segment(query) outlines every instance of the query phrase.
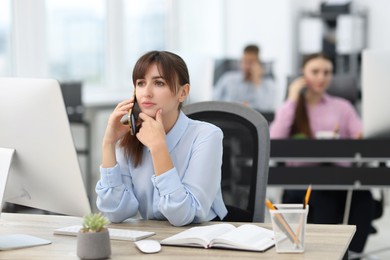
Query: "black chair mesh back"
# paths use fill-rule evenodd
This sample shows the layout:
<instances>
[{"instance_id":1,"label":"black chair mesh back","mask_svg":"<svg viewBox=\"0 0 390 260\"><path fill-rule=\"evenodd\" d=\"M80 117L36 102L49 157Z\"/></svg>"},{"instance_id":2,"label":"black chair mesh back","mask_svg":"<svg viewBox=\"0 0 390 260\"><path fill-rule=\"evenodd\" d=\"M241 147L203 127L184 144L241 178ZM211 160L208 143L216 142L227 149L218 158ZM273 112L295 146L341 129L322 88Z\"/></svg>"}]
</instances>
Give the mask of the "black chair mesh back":
<instances>
[{"instance_id":1,"label":"black chair mesh back","mask_svg":"<svg viewBox=\"0 0 390 260\"><path fill-rule=\"evenodd\" d=\"M333 78L327 90L327 93L333 96L341 97L349 101L352 105L356 104L359 98L359 93L357 80L356 76L350 75L341 75L335 74L337 75L333 75ZM287 76L287 80L286 99L288 95L288 89L290 85L297 77L298 76L289 76L288 78Z\"/></svg>"},{"instance_id":2,"label":"black chair mesh back","mask_svg":"<svg viewBox=\"0 0 390 260\"><path fill-rule=\"evenodd\" d=\"M72 82L61 82L60 85L63 97L67 112L68 116L70 122L83 122L83 118L85 110L82 100L82 82L76 81Z\"/></svg>"},{"instance_id":3,"label":"black chair mesh back","mask_svg":"<svg viewBox=\"0 0 390 260\"><path fill-rule=\"evenodd\" d=\"M188 115L192 119L209 122L221 128L224 134L223 147L222 184L222 192L225 203L228 207L229 212L228 217L223 220L230 221L252 221L254 211L254 207L256 188L258 149L259 142L256 129L254 125L246 119L230 113L218 111L208 111L206 112L199 112ZM243 216L245 213L247 217Z\"/></svg>"}]
</instances>

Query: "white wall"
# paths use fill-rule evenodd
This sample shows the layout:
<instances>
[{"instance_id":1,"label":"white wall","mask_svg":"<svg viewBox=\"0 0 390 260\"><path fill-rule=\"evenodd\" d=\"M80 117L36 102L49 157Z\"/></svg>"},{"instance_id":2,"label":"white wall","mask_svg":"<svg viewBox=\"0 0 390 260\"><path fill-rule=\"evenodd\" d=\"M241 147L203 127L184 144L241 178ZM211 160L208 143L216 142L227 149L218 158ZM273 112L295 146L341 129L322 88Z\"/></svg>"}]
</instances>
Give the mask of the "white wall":
<instances>
[{"instance_id":1,"label":"white wall","mask_svg":"<svg viewBox=\"0 0 390 260\"><path fill-rule=\"evenodd\" d=\"M225 30L226 36L226 55L233 57L240 57L243 47L249 43L256 43L260 45L262 59L266 61L269 60L274 62L274 72L276 77L278 92L277 103L280 104L284 101L286 86L286 76L296 73L297 59L297 37L296 33L297 23L297 15L301 5L300 0L280 0L268 1L248 0L244 1L238 0L227 0L226 14L227 14Z\"/></svg>"},{"instance_id":2,"label":"white wall","mask_svg":"<svg viewBox=\"0 0 390 260\"><path fill-rule=\"evenodd\" d=\"M172 44L172 49L179 51L207 54L211 56L223 54L223 2L222 0L215 0L211 1L207 0L184 0L186 1L175 0L173 3L174 14L175 18L172 22L176 30L172 34L173 41Z\"/></svg>"},{"instance_id":3,"label":"white wall","mask_svg":"<svg viewBox=\"0 0 390 260\"><path fill-rule=\"evenodd\" d=\"M355 0L354 4L356 5L357 10L366 10L368 15L367 28L368 38L367 47L371 49L390 49L390 34L388 33L388 29L390 26L390 17L389 13L390 7L390 1L386 0L374 0L376 1L368 0Z\"/></svg>"},{"instance_id":4,"label":"white wall","mask_svg":"<svg viewBox=\"0 0 390 260\"><path fill-rule=\"evenodd\" d=\"M186 62L189 70L191 87L189 101L194 102L206 100L210 99L212 94L213 66L214 57L223 56L224 52L223 7L223 0L187 0L183 1L179 0L172 0L172 14L170 20L172 29L170 32L169 49L181 55Z\"/></svg>"}]
</instances>

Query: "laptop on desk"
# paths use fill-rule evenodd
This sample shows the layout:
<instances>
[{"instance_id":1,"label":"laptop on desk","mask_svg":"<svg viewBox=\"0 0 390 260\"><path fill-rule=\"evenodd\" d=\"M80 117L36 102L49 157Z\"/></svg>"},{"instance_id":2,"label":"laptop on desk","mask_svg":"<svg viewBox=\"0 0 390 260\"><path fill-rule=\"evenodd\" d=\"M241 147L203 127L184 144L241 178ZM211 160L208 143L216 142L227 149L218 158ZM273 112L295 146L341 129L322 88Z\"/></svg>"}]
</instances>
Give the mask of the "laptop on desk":
<instances>
[{"instance_id":1,"label":"laptop on desk","mask_svg":"<svg viewBox=\"0 0 390 260\"><path fill-rule=\"evenodd\" d=\"M28 235L22 234L18 234L4 235L0 234L0 251L4 250L8 250L35 246L42 245L50 244L51 241ZM0 215L2 210L2 203L4 199L4 195L8 177L9 171L11 164L13 155L15 150L7 148L0 148L0 208Z\"/></svg>"}]
</instances>

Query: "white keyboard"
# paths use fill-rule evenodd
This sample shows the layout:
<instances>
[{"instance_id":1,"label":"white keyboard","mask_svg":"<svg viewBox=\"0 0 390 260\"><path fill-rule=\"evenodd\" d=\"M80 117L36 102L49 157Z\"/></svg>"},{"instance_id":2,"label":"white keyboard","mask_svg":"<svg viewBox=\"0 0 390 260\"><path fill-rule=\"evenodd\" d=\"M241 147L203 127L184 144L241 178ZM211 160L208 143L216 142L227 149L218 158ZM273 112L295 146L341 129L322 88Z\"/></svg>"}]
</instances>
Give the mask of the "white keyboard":
<instances>
[{"instance_id":1,"label":"white keyboard","mask_svg":"<svg viewBox=\"0 0 390 260\"><path fill-rule=\"evenodd\" d=\"M110 239L117 240L137 241L156 234L154 233L156 232L141 231L125 229L121 229L109 228L108 229L110 235ZM77 234L82 227L81 225L76 225L74 226L70 226L57 229L55 229L53 233L58 235L62 235L77 236Z\"/></svg>"}]
</instances>

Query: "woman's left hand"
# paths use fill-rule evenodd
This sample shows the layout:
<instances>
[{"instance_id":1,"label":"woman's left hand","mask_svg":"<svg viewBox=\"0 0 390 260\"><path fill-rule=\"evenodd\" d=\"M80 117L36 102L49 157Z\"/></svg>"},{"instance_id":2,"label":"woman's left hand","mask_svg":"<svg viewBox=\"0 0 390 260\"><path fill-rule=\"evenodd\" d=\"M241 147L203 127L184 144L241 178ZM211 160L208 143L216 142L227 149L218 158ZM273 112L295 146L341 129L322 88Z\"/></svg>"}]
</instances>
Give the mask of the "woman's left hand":
<instances>
[{"instance_id":1,"label":"woman's left hand","mask_svg":"<svg viewBox=\"0 0 390 260\"><path fill-rule=\"evenodd\" d=\"M166 142L165 137L166 136L165 131L163 124L162 113L161 115L162 110L161 109L156 112L156 120L144 113L139 113L139 117L142 121L142 125L139 131L136 135L139 141L151 150L161 147L161 145L165 145Z\"/></svg>"}]
</instances>

